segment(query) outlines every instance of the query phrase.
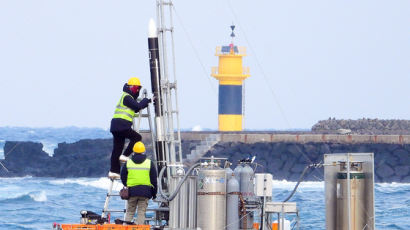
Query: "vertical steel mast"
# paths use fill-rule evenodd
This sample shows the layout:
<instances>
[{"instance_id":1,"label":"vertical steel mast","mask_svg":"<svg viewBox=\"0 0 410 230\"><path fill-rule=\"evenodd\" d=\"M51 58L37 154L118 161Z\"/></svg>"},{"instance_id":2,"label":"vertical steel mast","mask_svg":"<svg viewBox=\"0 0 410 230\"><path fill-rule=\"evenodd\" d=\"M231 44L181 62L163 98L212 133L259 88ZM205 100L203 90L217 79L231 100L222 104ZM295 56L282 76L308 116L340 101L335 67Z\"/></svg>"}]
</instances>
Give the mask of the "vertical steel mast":
<instances>
[{"instance_id":1,"label":"vertical steel mast","mask_svg":"<svg viewBox=\"0 0 410 230\"><path fill-rule=\"evenodd\" d=\"M160 62L163 68L161 68L161 76L163 76L160 83L162 92L162 102L164 115L163 124L166 146L167 153L169 157L167 160L169 164L182 164L182 153L179 122L179 116L177 94L177 83L176 78L175 57L174 38L173 34L174 26L173 28L172 10L173 4L171 0L166 1L162 0L157 0L157 16L160 58ZM168 64L169 60L173 61L171 65ZM167 17L169 21L167 25ZM174 123L176 123L176 128L174 124Z\"/></svg>"},{"instance_id":2,"label":"vertical steel mast","mask_svg":"<svg viewBox=\"0 0 410 230\"><path fill-rule=\"evenodd\" d=\"M167 174L165 178L166 190L168 194L175 192L178 183L185 173L182 164L182 153L178 106L177 95L176 69L175 62L175 55L173 17L172 19L173 4L171 0L157 0L157 12L158 34L159 50L160 62L162 66L160 69L161 78L160 82L161 92L160 98L163 114L163 119L160 119L161 124L155 124L161 127L163 136L158 138L162 138L164 142L165 163L167 166ZM186 194L183 192L168 202L169 210L169 228L177 228L186 227L186 216L181 214L185 213L186 205Z\"/></svg>"}]
</instances>

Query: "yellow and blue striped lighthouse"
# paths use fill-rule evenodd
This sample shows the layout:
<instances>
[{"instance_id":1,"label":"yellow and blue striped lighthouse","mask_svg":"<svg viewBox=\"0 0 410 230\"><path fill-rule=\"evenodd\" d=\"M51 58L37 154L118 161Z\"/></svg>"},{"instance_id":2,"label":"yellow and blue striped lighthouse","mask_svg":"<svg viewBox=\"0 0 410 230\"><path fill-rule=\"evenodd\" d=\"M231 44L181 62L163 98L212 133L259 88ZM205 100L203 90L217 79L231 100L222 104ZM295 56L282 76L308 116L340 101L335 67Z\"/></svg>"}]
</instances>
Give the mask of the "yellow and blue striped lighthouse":
<instances>
[{"instance_id":1,"label":"yellow and blue striped lighthouse","mask_svg":"<svg viewBox=\"0 0 410 230\"><path fill-rule=\"evenodd\" d=\"M249 67L243 67L242 62L242 57L246 55L246 51L245 47L239 47L234 45L233 40L235 36L234 31L235 25L231 26L232 31L231 36L233 41L227 46L217 46L215 55L219 57L219 67L212 67L212 76L219 80L219 94L218 99L219 103L218 108L218 123L219 131L242 131L243 129L243 84L244 79L250 76L249 71Z\"/></svg>"}]
</instances>

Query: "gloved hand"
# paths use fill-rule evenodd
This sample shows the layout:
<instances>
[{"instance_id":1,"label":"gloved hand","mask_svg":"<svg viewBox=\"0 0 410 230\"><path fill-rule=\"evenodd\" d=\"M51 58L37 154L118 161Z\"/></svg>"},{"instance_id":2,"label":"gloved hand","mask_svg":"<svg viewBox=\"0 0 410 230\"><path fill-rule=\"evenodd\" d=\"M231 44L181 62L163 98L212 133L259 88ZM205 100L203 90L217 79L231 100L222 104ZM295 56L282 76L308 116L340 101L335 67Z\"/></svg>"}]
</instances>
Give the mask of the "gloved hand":
<instances>
[{"instance_id":1,"label":"gloved hand","mask_svg":"<svg viewBox=\"0 0 410 230\"><path fill-rule=\"evenodd\" d=\"M142 108L146 108L151 101L149 101L151 100L147 98L143 98L140 103Z\"/></svg>"}]
</instances>

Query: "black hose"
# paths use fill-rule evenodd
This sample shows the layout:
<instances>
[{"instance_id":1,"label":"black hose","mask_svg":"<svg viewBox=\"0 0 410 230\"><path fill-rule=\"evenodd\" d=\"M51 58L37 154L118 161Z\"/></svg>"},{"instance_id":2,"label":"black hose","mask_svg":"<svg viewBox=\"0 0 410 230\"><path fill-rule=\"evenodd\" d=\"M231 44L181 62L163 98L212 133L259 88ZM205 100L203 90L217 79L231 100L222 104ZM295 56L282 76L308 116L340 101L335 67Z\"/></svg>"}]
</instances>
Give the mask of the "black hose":
<instances>
[{"instance_id":1,"label":"black hose","mask_svg":"<svg viewBox=\"0 0 410 230\"><path fill-rule=\"evenodd\" d=\"M187 172L182 179L183 180L180 180L175 190L169 197L165 195L162 189L162 183L161 183L163 175L167 166L163 167L160 172L159 174L159 178L158 183L159 191L161 195L164 199L168 201L172 201L175 198L179 191L182 185L186 180L195 167L199 166L200 164L201 163L197 163L195 164L189 168Z\"/></svg>"},{"instance_id":2,"label":"black hose","mask_svg":"<svg viewBox=\"0 0 410 230\"><path fill-rule=\"evenodd\" d=\"M299 178L299 179L292 192L283 202L287 202L288 200L292 198L292 197L295 193L301 181L303 180L304 176L308 169L311 169L309 168L314 167L314 165L310 165L306 166L301 175Z\"/></svg>"},{"instance_id":3,"label":"black hose","mask_svg":"<svg viewBox=\"0 0 410 230\"><path fill-rule=\"evenodd\" d=\"M261 211L262 215L261 213L260 225L261 225L259 229L259 230L263 230L263 222L264 224L263 220L264 216L263 217L264 209L263 207L265 206L262 205Z\"/></svg>"}]
</instances>

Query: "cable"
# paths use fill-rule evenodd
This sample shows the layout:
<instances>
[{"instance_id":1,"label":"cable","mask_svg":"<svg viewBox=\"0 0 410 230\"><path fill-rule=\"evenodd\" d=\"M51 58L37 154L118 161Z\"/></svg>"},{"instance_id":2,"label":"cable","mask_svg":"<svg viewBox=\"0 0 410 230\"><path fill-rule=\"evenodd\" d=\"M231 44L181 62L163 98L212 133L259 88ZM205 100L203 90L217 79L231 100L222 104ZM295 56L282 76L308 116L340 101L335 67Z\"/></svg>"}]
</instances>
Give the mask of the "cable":
<instances>
[{"instance_id":1,"label":"cable","mask_svg":"<svg viewBox=\"0 0 410 230\"><path fill-rule=\"evenodd\" d=\"M304 176L308 169L309 169L314 166L312 165L314 164L306 166L301 175L299 178L299 179L292 192L283 202L287 202L288 200L292 198L292 197L295 193L300 183L303 179Z\"/></svg>"},{"instance_id":2,"label":"cable","mask_svg":"<svg viewBox=\"0 0 410 230\"><path fill-rule=\"evenodd\" d=\"M293 128L292 127L286 116L282 107L273 89L269 83L268 79L257 57L256 53L253 48L246 35L244 30L241 25L239 20L235 12L234 11L232 6L230 0L227 0L229 8L236 21L238 22L238 26L240 27L243 32L244 37L250 49L254 55L255 56L255 60L260 71L261 71L262 75L264 78L276 104L279 110L289 129Z\"/></svg>"},{"instance_id":3,"label":"cable","mask_svg":"<svg viewBox=\"0 0 410 230\"><path fill-rule=\"evenodd\" d=\"M265 218L265 220L267 223L268 228L271 230L272 230L272 226L271 223L268 218L268 214Z\"/></svg>"},{"instance_id":4,"label":"cable","mask_svg":"<svg viewBox=\"0 0 410 230\"><path fill-rule=\"evenodd\" d=\"M196 50L194 45L186 29L185 28L183 23L179 15L176 10L175 5L173 5L173 9L177 18L181 25L181 27L183 30L196 57L201 66L204 73L204 75L208 81L208 82L211 87L213 93L216 94L216 90L215 90L214 86L211 81L207 71L201 59L200 58L198 51Z\"/></svg>"},{"instance_id":5,"label":"cable","mask_svg":"<svg viewBox=\"0 0 410 230\"><path fill-rule=\"evenodd\" d=\"M183 183L185 182L189 175L194 169L196 167L200 165L200 163L197 163L190 167L187 172L182 179L183 180L180 180L175 190L169 197L165 195L162 189L162 182L163 175L167 166L163 167L160 172L159 177L158 183L159 191L161 195L164 199L168 201L172 201L175 198L179 191Z\"/></svg>"},{"instance_id":6,"label":"cable","mask_svg":"<svg viewBox=\"0 0 410 230\"><path fill-rule=\"evenodd\" d=\"M5 170L5 171L9 172L9 171L0 160L0 164Z\"/></svg>"},{"instance_id":7,"label":"cable","mask_svg":"<svg viewBox=\"0 0 410 230\"><path fill-rule=\"evenodd\" d=\"M17 146L18 146L23 142L19 142L13 146L7 153L4 153L4 160L8 154L9 155ZM10 172L0 160L0 164L4 170L8 173Z\"/></svg>"},{"instance_id":8,"label":"cable","mask_svg":"<svg viewBox=\"0 0 410 230\"><path fill-rule=\"evenodd\" d=\"M227 224L224 228L225 229L229 226L235 223L239 222L246 217L252 213L253 212L248 212L247 214L243 216L237 221Z\"/></svg>"},{"instance_id":9,"label":"cable","mask_svg":"<svg viewBox=\"0 0 410 230\"><path fill-rule=\"evenodd\" d=\"M9 154L18 146L23 142L19 142L13 146L7 153L4 153L4 157L5 157Z\"/></svg>"}]
</instances>

